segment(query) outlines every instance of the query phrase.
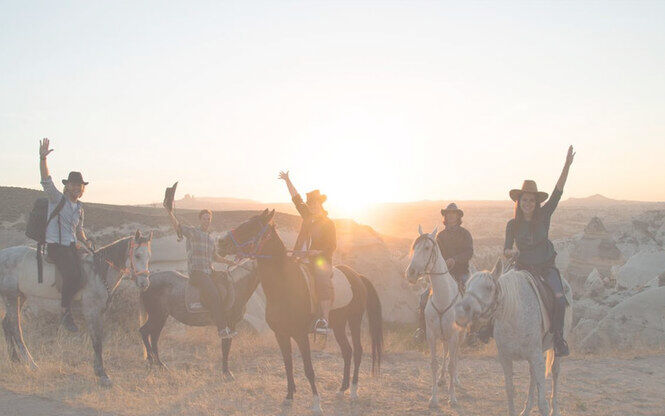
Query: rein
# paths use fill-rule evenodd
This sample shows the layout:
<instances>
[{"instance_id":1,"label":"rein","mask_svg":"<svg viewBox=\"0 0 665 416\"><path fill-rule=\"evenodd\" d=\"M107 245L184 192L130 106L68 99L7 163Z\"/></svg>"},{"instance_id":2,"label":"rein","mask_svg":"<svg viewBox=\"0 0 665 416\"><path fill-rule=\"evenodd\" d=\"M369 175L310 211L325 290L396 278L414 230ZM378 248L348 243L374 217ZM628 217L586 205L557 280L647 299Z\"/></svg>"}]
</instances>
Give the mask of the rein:
<instances>
[{"instance_id":1,"label":"rein","mask_svg":"<svg viewBox=\"0 0 665 416\"><path fill-rule=\"evenodd\" d=\"M441 275L450 274L446 267L446 272L433 272L436 266L439 257L436 251L438 249L438 245L434 239L427 234L422 234L414 243L414 245L418 243L420 239L424 238L429 240L433 243L433 247L430 252L430 256L424 268L424 271L422 275ZM437 307L432 297L430 297L429 302L437 313L439 317L439 320L441 320L446 312L447 312L453 307L460 295L459 286L458 287L458 292L447 307L445 309L441 310Z\"/></svg>"},{"instance_id":2,"label":"rein","mask_svg":"<svg viewBox=\"0 0 665 416\"><path fill-rule=\"evenodd\" d=\"M492 299L489 304L484 303L477 294L470 291L465 292L475 299L482 307L481 312L478 316L478 318L483 319L488 319L492 317L496 311L498 307L498 303L499 295L501 291L501 287L498 282L491 278L494 286L494 293Z\"/></svg>"},{"instance_id":3,"label":"rein","mask_svg":"<svg viewBox=\"0 0 665 416\"><path fill-rule=\"evenodd\" d=\"M119 273L119 277L114 287L112 289L109 285L106 273L101 277L107 293L107 298L106 307L110 304L115 289L119 285L126 274L130 274L132 280L136 280L137 277L143 275L149 275L149 270L137 271L134 261L134 250L139 247L144 246L149 246L149 242L145 243L136 244L133 237L130 237L130 240L126 254L126 259L130 259L130 267L125 267L121 268L104 256L104 261L113 269Z\"/></svg>"},{"instance_id":4,"label":"rein","mask_svg":"<svg viewBox=\"0 0 665 416\"><path fill-rule=\"evenodd\" d=\"M271 258L274 256L258 254L264 243L268 241L270 236L267 232L269 228L269 224L265 224L258 234L251 239L241 244L237 240L234 234L237 230L230 230L229 234L233 243L238 250L237 257L250 259L267 258ZM252 251L245 251L245 247Z\"/></svg>"}]
</instances>

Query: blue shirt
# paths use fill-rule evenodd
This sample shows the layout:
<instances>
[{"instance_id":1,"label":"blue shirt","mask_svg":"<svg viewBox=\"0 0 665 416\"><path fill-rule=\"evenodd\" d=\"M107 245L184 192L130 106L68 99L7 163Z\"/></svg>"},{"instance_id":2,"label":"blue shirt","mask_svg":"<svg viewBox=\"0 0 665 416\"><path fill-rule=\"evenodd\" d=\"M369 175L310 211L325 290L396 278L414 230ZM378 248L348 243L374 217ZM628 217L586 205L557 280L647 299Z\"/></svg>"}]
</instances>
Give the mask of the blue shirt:
<instances>
[{"instance_id":1,"label":"blue shirt","mask_svg":"<svg viewBox=\"0 0 665 416\"><path fill-rule=\"evenodd\" d=\"M46 243L55 243L63 245L69 245L77 241L77 232L81 230L83 225L84 215L82 205L80 201L72 202L66 197L65 202L58 215L52 218L47 227L46 232ZM48 215L50 216L63 197L63 193L56 188L50 176L41 182L42 186L48 198Z\"/></svg>"}]
</instances>

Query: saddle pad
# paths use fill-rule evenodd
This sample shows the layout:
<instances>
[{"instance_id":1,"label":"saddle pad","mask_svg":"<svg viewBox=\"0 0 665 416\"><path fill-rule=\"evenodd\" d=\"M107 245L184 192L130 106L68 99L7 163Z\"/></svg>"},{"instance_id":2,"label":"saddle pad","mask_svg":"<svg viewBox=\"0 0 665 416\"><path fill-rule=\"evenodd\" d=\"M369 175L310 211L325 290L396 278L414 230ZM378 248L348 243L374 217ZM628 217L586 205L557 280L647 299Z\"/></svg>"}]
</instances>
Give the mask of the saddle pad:
<instances>
[{"instance_id":1,"label":"saddle pad","mask_svg":"<svg viewBox=\"0 0 665 416\"><path fill-rule=\"evenodd\" d=\"M548 289L538 282L538 279L530 273L525 271L528 281L537 297L539 303L542 321L541 319L542 328L545 334L549 333L551 322L551 316L546 303L549 299L550 309L553 305L553 296L551 292L547 293Z\"/></svg>"},{"instance_id":2,"label":"saddle pad","mask_svg":"<svg viewBox=\"0 0 665 416\"><path fill-rule=\"evenodd\" d=\"M331 310L340 308L348 305L351 301L353 297L353 294L350 283L344 273L336 268L333 268L332 285L333 283L333 302L331 308ZM318 310L318 299L316 293L314 279L310 272L309 267L305 264L299 262L299 266L307 283L311 298L312 304L312 310Z\"/></svg>"}]
</instances>

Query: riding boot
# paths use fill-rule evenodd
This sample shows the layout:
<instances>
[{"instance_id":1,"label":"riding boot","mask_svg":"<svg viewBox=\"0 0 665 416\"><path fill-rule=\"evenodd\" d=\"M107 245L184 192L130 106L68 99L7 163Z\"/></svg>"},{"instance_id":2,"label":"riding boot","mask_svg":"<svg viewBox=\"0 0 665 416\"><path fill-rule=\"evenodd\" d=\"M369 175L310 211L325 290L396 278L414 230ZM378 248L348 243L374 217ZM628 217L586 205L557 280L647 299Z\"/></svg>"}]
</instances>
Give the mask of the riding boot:
<instances>
[{"instance_id":1,"label":"riding boot","mask_svg":"<svg viewBox=\"0 0 665 416\"><path fill-rule=\"evenodd\" d=\"M556 357L564 357L569 355L569 348L567 343L564 338L563 331L565 316L566 301L564 297L557 297L555 301L552 326L553 340L553 344Z\"/></svg>"}]
</instances>

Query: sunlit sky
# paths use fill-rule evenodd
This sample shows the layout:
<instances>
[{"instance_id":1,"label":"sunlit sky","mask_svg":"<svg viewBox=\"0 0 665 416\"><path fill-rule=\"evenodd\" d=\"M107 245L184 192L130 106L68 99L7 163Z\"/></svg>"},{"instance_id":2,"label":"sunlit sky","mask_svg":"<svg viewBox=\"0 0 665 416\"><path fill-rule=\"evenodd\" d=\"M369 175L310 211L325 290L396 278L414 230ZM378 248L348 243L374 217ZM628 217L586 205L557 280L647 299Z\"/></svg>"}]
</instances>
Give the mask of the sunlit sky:
<instances>
[{"instance_id":1,"label":"sunlit sky","mask_svg":"<svg viewBox=\"0 0 665 416\"><path fill-rule=\"evenodd\" d=\"M303 193L316 187L328 194L331 206L352 212L367 203L432 199L506 199L508 190L530 177L550 192L561 169L568 144L575 144L577 153L565 197L601 194L617 199L665 200L665 2L384 2L380 1L238 2L59 2L1 1L0 12L0 184L38 188L38 138L50 137L55 150L48 161L55 178L65 177L69 170L80 170L90 182L84 201L130 204L161 200L164 187L179 179L181 194L245 198L275 202L289 200L285 186L276 178L280 169L290 169L294 183Z\"/></svg>"}]
</instances>

